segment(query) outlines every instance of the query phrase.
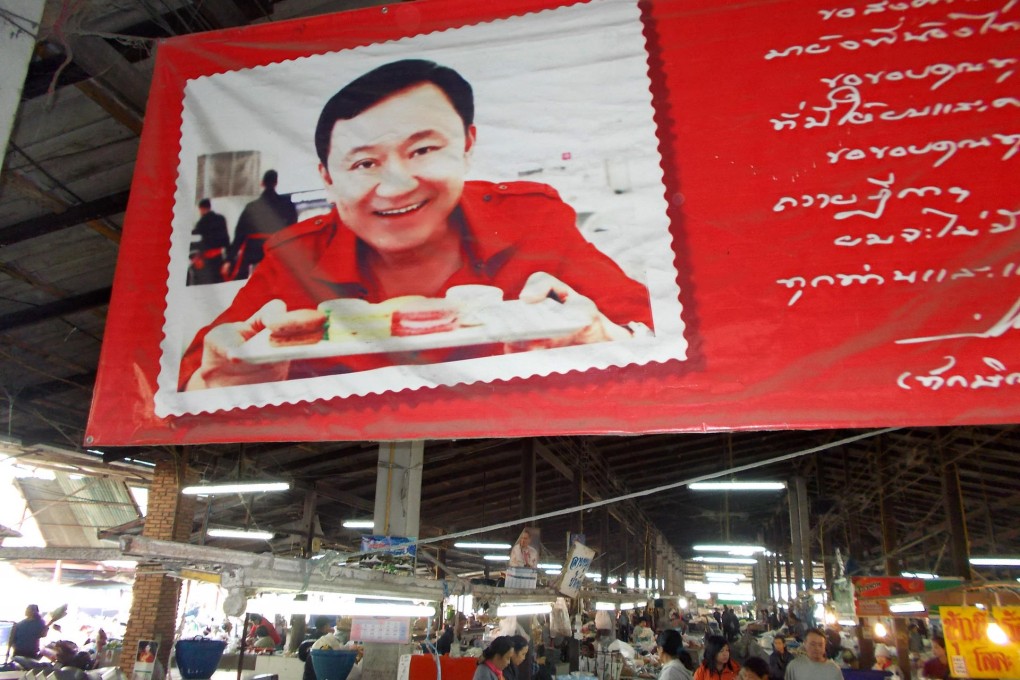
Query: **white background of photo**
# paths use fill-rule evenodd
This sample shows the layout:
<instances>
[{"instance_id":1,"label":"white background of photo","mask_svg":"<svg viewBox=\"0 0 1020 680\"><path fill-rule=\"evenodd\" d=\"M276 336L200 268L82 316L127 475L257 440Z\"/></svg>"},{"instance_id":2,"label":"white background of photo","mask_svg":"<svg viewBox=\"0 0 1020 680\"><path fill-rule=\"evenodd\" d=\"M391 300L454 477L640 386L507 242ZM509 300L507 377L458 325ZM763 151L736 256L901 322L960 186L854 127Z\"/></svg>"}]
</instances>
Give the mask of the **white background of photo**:
<instances>
[{"instance_id":1,"label":"white background of photo","mask_svg":"<svg viewBox=\"0 0 1020 680\"><path fill-rule=\"evenodd\" d=\"M468 178L495 181L529 180L550 184L582 216L581 232L634 278L649 286L657 337L673 340L668 358L682 358L686 350L652 109L645 47L638 8L632 0L596 0L589 3L338 52L195 79L185 89L180 160L169 270L169 290L157 411L163 395L174 402L209 396L176 394L177 369L181 355L193 334L227 306L240 285L236 283L184 287L192 228L198 217L195 207L197 158L204 154L258 149L262 155L262 169L277 169L280 194L322 189L312 137L321 106L341 87L371 69L399 58L425 58L458 70L475 89L477 136ZM225 214L231 227L248 196L214 201L214 209ZM499 378L550 372L514 369ZM603 364L597 359L575 369ZM470 379L460 375L453 382L474 382ZM169 407L169 412L181 412L181 405ZM636 362L660 360L651 355ZM359 388L342 394L364 394Z\"/></svg>"}]
</instances>

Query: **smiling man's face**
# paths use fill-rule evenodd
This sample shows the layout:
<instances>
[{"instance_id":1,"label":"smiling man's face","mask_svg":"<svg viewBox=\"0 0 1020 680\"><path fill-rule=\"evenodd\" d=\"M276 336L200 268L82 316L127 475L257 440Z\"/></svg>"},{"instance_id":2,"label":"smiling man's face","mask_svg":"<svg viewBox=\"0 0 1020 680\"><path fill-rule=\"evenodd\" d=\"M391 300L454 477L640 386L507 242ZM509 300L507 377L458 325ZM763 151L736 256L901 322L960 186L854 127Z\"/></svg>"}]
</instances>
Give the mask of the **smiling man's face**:
<instances>
[{"instance_id":1,"label":"smiling man's face","mask_svg":"<svg viewBox=\"0 0 1020 680\"><path fill-rule=\"evenodd\" d=\"M337 121L332 130L327 167L319 167L329 198L336 205L340 219L358 237L381 255L404 255L441 242L449 228L449 218L461 197L474 137L474 128L465 131L463 122L442 90L429 82L409 87L383 100L351 119Z\"/></svg>"}]
</instances>

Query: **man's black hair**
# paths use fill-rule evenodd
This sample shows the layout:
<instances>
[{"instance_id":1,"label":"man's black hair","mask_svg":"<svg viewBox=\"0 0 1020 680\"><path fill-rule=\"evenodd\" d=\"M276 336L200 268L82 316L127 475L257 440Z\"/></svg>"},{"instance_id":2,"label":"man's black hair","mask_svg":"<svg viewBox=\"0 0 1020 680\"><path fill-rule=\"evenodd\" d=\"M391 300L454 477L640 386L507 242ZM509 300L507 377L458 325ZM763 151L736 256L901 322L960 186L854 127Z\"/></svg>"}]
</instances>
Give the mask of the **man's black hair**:
<instances>
[{"instance_id":1,"label":"man's black hair","mask_svg":"<svg viewBox=\"0 0 1020 680\"><path fill-rule=\"evenodd\" d=\"M270 169L265 172L262 179L262 183L265 188L270 189L275 188L278 182L278 175L277 171Z\"/></svg>"},{"instance_id":2,"label":"man's black hair","mask_svg":"<svg viewBox=\"0 0 1020 680\"><path fill-rule=\"evenodd\" d=\"M198 203L198 207L201 209L211 209L211 203L210 199L206 198L202 198Z\"/></svg>"},{"instance_id":3,"label":"man's black hair","mask_svg":"<svg viewBox=\"0 0 1020 680\"><path fill-rule=\"evenodd\" d=\"M348 84L331 97L322 110L316 127L314 140L317 155L323 166L327 166L331 136L335 123L339 120L349 120L394 94L413 86L428 83L434 84L444 93L463 122L466 132L473 123L474 109L473 91L469 83L456 71L428 60L416 59L407 59L386 64L364 74Z\"/></svg>"}]
</instances>

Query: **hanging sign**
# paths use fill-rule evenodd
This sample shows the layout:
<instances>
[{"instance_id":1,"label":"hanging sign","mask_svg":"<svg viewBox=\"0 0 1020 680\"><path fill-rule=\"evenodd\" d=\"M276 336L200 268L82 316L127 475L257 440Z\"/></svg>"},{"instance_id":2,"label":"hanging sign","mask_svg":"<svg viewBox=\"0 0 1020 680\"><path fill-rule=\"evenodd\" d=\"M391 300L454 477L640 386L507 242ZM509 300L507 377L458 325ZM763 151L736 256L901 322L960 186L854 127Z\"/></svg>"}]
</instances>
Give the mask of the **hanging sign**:
<instances>
[{"instance_id":1,"label":"hanging sign","mask_svg":"<svg viewBox=\"0 0 1020 680\"><path fill-rule=\"evenodd\" d=\"M974 607L941 606L939 610L951 674L955 677L968 678L1020 678L1020 607L991 607L991 618L988 610ZM1005 639L998 644L989 638L988 628L993 616L1005 635Z\"/></svg>"},{"instance_id":2,"label":"hanging sign","mask_svg":"<svg viewBox=\"0 0 1020 680\"><path fill-rule=\"evenodd\" d=\"M571 598L576 597L584 582L585 574L590 568L596 551L576 541L569 554L560 579L559 592Z\"/></svg>"},{"instance_id":3,"label":"hanging sign","mask_svg":"<svg viewBox=\"0 0 1020 680\"><path fill-rule=\"evenodd\" d=\"M765 428L1004 423L1020 420L1020 196L1012 179L1020 173L1020 78L1016 53L1020 6L1009 0L895 3L855 1L821 9L814 0L492 0L426 0L180 37L159 44L85 445L444 438Z\"/></svg>"}]
</instances>

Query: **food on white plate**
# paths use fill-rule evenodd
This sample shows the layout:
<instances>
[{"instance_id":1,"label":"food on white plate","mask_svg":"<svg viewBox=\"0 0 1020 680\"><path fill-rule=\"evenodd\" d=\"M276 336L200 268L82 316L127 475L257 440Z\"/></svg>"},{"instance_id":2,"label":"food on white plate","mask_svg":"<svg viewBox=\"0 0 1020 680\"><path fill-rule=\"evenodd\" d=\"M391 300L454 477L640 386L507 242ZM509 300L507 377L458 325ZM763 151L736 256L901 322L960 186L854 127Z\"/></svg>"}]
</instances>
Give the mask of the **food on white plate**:
<instances>
[{"instance_id":1,"label":"food on white plate","mask_svg":"<svg viewBox=\"0 0 1020 680\"><path fill-rule=\"evenodd\" d=\"M318 308L327 314L328 319L327 324L326 339L330 341L361 340L369 340L390 337L390 312L361 299L349 298L325 301L319 304Z\"/></svg>"},{"instance_id":2,"label":"food on white plate","mask_svg":"<svg viewBox=\"0 0 1020 680\"><path fill-rule=\"evenodd\" d=\"M398 337L420 335L452 331L459 327L458 321L459 311L456 305L443 299L424 299L407 302L393 311L391 319L391 334Z\"/></svg>"},{"instance_id":3,"label":"food on white plate","mask_svg":"<svg viewBox=\"0 0 1020 680\"><path fill-rule=\"evenodd\" d=\"M504 293L500 288L484 285L470 284L451 287L446 292L445 299L457 305L460 311L459 322L461 326L472 326L483 325L485 321L477 314L480 310L497 307L503 302Z\"/></svg>"},{"instance_id":4,"label":"food on white plate","mask_svg":"<svg viewBox=\"0 0 1020 680\"><path fill-rule=\"evenodd\" d=\"M326 318L325 313L317 309L300 309L287 312L274 322L267 324L270 345L274 347L281 347L312 344L319 342L323 337Z\"/></svg>"}]
</instances>

